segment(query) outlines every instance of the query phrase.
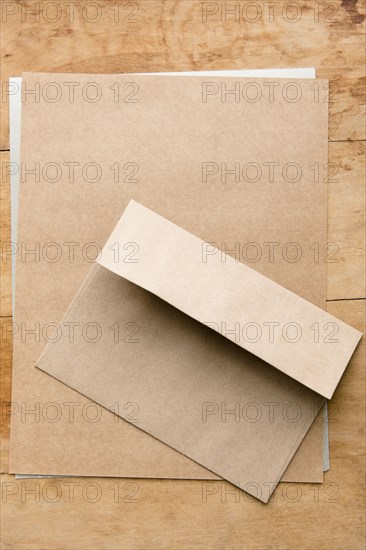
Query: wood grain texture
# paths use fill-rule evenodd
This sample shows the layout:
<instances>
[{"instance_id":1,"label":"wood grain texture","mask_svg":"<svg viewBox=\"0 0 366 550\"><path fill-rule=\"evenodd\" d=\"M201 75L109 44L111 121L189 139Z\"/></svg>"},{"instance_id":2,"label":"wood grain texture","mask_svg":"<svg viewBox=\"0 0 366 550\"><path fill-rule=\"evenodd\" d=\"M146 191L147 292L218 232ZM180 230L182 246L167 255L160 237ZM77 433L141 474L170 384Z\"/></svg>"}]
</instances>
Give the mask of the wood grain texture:
<instances>
[{"instance_id":1,"label":"wood grain texture","mask_svg":"<svg viewBox=\"0 0 366 550\"><path fill-rule=\"evenodd\" d=\"M3 549L68 550L167 549L252 550L256 549L319 550L325 549L350 550L364 549L364 513L363 509L365 450L364 438L365 404L364 388L365 380L363 346L358 347L330 405L330 422L331 470L326 473L324 485L280 483L275 492L272 501L266 506L225 482L76 478L32 480L15 480L14 476L2 475L3 521ZM364 301L330 302L329 311L360 330L364 330Z\"/></svg>"},{"instance_id":2,"label":"wood grain texture","mask_svg":"<svg viewBox=\"0 0 366 550\"><path fill-rule=\"evenodd\" d=\"M0 152L0 172L1 176L0 187L0 241L1 245L0 254L0 285L1 291L0 312L0 316L12 316L11 280L11 259L8 255L9 248L11 240L10 217L10 179L7 173L7 167L9 166L10 156L8 152Z\"/></svg>"},{"instance_id":3,"label":"wood grain texture","mask_svg":"<svg viewBox=\"0 0 366 550\"><path fill-rule=\"evenodd\" d=\"M365 238L366 234L365 227L365 142L329 143L329 159L330 167L328 178L328 243L336 243L340 250L327 263L327 300L365 298ZM335 171L334 176L329 173Z\"/></svg>"},{"instance_id":4,"label":"wood grain texture","mask_svg":"<svg viewBox=\"0 0 366 550\"><path fill-rule=\"evenodd\" d=\"M94 9L87 0L72 2L74 9L60 1L58 11L47 0L35 1L12 1L2 1L2 83L7 83L9 76L19 76L24 71L111 73L181 70L223 69L316 66L321 78L329 78L333 86L332 100L336 101L330 105L330 140L365 139L365 129L361 115L364 110L364 32L365 6L362 0L340 0L326 1L298 0L294 2L279 0L270 8L267 2L259 0L248 9L245 1L236 2L238 10L229 14L235 2L204 2L200 0L120 0L114 2L99 0ZM1 149L8 149L8 101L6 90L2 88L1 112L3 121L1 136Z\"/></svg>"},{"instance_id":5,"label":"wood grain texture","mask_svg":"<svg viewBox=\"0 0 366 550\"><path fill-rule=\"evenodd\" d=\"M330 141L354 140L364 140L366 137L366 129L364 123L365 117L366 89L365 68L363 66L352 68L317 68L317 77L329 79L330 88L333 89L332 96L335 101L329 102L329 137Z\"/></svg>"},{"instance_id":6,"label":"wood grain texture","mask_svg":"<svg viewBox=\"0 0 366 550\"><path fill-rule=\"evenodd\" d=\"M11 394L12 372L12 317L2 317L0 320L0 339L1 356L0 375L1 379L0 392L1 420L0 433L0 473L8 472L9 454L10 425L11 409Z\"/></svg>"}]
</instances>

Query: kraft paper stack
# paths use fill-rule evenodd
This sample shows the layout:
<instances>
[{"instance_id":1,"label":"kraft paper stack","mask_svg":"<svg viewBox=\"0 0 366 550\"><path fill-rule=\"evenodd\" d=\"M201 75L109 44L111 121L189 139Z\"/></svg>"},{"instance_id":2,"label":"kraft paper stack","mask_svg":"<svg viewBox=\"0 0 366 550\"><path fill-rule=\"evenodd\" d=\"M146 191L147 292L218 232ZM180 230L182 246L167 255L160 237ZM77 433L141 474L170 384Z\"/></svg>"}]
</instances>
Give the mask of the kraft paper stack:
<instances>
[{"instance_id":1,"label":"kraft paper stack","mask_svg":"<svg viewBox=\"0 0 366 550\"><path fill-rule=\"evenodd\" d=\"M60 414L56 421L24 422L19 414L12 417L10 472L26 474L212 479L225 478L266 503L279 480L321 482L323 469L322 422L315 420L325 398L331 398L361 334L325 312L326 266L323 255L317 262L313 249L326 250L326 181L328 118L325 80L196 76L23 74L23 88L30 91L22 105L21 152L22 167L17 242L32 254L17 254L15 320L18 326L39 327L40 337L25 338L21 330L14 337L13 401L45 410L51 402ZM85 410L102 405L97 421L85 421Z\"/></svg>"}]
</instances>

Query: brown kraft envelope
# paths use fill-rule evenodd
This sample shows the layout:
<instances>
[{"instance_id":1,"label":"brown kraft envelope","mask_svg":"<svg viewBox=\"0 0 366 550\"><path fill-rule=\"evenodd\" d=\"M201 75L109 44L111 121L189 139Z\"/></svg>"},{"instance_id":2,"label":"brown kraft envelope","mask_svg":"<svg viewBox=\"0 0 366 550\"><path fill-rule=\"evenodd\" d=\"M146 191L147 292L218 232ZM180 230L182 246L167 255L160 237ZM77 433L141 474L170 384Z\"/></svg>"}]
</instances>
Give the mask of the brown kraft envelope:
<instances>
[{"instance_id":1,"label":"brown kraft envelope","mask_svg":"<svg viewBox=\"0 0 366 550\"><path fill-rule=\"evenodd\" d=\"M233 342L324 397L330 399L362 335L355 329L240 262L165 219L132 199L104 247L97 263L158 296L194 319L216 330ZM315 328L320 325L332 328L332 337L324 340L314 336ZM135 242L136 250L135 261L127 261L126 254L120 253Z\"/></svg>"},{"instance_id":2,"label":"brown kraft envelope","mask_svg":"<svg viewBox=\"0 0 366 550\"><path fill-rule=\"evenodd\" d=\"M128 347L107 346L96 337L92 351L85 338L79 338L71 346L67 339L48 344L37 364L41 369L105 406L114 401L139 404L136 425L228 480L266 502L275 486L314 419L314 412L321 401L316 393L307 391L303 386L276 376L276 385L267 366L258 360L257 385L255 369L247 368L247 353L235 354L235 360L229 347L227 359L217 352L213 343L206 341L206 349L197 343L197 323L187 317L197 320L214 319L208 325L216 325L223 319L227 328L240 324L238 331L226 332L227 338L257 356L265 357L282 372L293 376L330 398L361 336L358 331L229 256L215 257L209 265L201 260L206 243L136 202L131 201L103 249L98 263L114 273L164 299L184 312L181 329L175 332L169 319L170 307L161 319L149 319L154 301L148 293L140 293L138 287L106 278L106 289L101 288L100 281L106 274L95 269L87 278L62 322L72 324L75 320L106 317L116 319L121 326L129 322L128 304L132 304L143 330L137 352ZM257 415L243 422L226 423L224 431L220 422L208 423L208 417L219 405L245 392L255 407L258 383L268 389L273 403L285 405L283 395L292 399L301 412L298 419L264 422ZM339 327L339 337L328 343L314 341L310 328L315 322ZM135 261L128 261L121 252L127 243L137 245ZM279 328L272 338L262 333L269 318ZM119 411L122 418L129 419L129 412ZM157 309L164 309L164 304L154 302ZM254 335L249 335L247 330L254 327ZM113 286L116 295L108 293ZM208 359L202 367L202 357ZM237 332L243 337L236 340ZM119 251L117 258L115 243Z\"/></svg>"},{"instance_id":3,"label":"brown kraft envelope","mask_svg":"<svg viewBox=\"0 0 366 550\"><path fill-rule=\"evenodd\" d=\"M323 171L327 161L327 103L315 96L311 81L185 77L140 77L124 75L93 75L25 74L23 84L25 90L22 114L22 165L17 265L17 292L15 312L13 403L10 471L24 473L150 477L211 478L215 475L128 423L116 421L116 415L104 409L95 423L86 415L90 403L86 398L33 367L50 337L48 328L70 335L70 327L60 325L64 313L90 269L94 250L100 250L132 197L209 243L215 243L222 249L315 304L325 307L326 185ZM290 465L290 480L321 480L322 456L322 432L315 423L309 433L318 445L304 443ZM129 345L135 316L131 310L130 326L123 329L122 339ZM59 417L52 423L46 413L51 402ZM103 327L106 343L114 331ZM258 393L255 398L260 404L266 397ZM327 82L316 80L321 91ZM225 353L228 343L220 337ZM176 312L178 327L182 315ZM115 402L108 406L116 413ZM243 393L240 403L248 403ZM314 448L319 452L314 463ZM80 323L76 330L86 328Z\"/></svg>"}]
</instances>

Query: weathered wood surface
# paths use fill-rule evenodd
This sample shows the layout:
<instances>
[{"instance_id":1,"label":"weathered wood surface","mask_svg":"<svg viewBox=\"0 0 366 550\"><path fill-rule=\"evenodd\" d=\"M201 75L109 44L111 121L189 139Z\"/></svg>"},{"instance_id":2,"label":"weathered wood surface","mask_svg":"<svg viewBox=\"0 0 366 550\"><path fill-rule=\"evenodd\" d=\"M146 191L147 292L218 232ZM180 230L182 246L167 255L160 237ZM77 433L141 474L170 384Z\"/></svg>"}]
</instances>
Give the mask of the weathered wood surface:
<instances>
[{"instance_id":1,"label":"weathered wood surface","mask_svg":"<svg viewBox=\"0 0 366 550\"><path fill-rule=\"evenodd\" d=\"M153 71L315 66L320 77L329 78L334 88L334 102L330 107L330 140L365 139L365 126L361 115L364 111L364 28L365 6L362 0L347 0L319 1L307 0L267 2L263 0L236 2L237 10L230 14L235 2L191 0L121 0L117 1L99 0L94 8L88 0L67 3L59 2L58 12L49 0L31 1L4 1L2 8L2 82L7 82L9 76L20 76L23 71L113 73ZM5 93L1 103L3 126L1 136L1 149L8 149L7 97Z\"/></svg>"}]
</instances>

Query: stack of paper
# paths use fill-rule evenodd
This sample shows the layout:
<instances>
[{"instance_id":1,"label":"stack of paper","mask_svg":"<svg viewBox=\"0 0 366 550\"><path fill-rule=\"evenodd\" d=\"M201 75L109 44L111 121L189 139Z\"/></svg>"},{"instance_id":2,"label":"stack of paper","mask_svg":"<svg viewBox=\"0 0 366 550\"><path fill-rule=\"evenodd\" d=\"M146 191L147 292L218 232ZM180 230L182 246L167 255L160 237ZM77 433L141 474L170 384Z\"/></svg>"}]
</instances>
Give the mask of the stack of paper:
<instances>
[{"instance_id":1,"label":"stack of paper","mask_svg":"<svg viewBox=\"0 0 366 550\"><path fill-rule=\"evenodd\" d=\"M22 80L20 169L12 197L16 267L13 401L20 406L11 423L11 472L19 474L226 479L266 503L279 480L321 482L324 465L322 404L334 391L362 334L325 312L328 132L327 83L308 71L295 73L164 75L104 75L24 74ZM19 214L15 208L19 187Z\"/></svg>"}]
</instances>

